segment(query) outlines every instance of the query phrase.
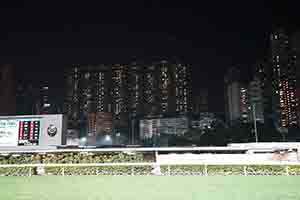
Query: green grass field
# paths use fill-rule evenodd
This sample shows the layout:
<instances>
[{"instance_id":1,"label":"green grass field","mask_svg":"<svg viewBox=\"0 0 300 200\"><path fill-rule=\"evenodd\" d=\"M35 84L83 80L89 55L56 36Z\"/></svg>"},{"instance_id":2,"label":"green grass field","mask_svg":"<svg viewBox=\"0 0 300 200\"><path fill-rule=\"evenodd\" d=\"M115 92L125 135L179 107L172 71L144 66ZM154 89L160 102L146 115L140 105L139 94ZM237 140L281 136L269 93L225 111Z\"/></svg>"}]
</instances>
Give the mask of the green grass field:
<instances>
[{"instance_id":1,"label":"green grass field","mask_svg":"<svg viewBox=\"0 0 300 200\"><path fill-rule=\"evenodd\" d=\"M223 177L219 176L203 177L191 176L163 177L147 176L119 177L101 176L53 177L0 177L0 200L96 200L188 200L193 199L197 200L204 199L214 200L218 199L239 200L300 200L300 177L253 177L231 176Z\"/></svg>"}]
</instances>

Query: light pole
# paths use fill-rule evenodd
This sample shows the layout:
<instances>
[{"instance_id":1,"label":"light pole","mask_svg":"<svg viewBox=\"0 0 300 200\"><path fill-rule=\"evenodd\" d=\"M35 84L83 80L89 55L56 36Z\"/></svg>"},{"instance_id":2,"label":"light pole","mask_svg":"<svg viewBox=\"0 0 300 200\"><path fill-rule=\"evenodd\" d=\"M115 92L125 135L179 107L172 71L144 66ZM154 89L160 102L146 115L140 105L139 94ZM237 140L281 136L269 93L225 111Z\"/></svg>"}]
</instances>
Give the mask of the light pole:
<instances>
[{"instance_id":1,"label":"light pole","mask_svg":"<svg viewBox=\"0 0 300 200\"><path fill-rule=\"evenodd\" d=\"M258 142L258 136L257 129L256 114L256 103L254 102L252 106L253 108L252 107L253 119L254 126L255 138L257 144Z\"/></svg>"}]
</instances>

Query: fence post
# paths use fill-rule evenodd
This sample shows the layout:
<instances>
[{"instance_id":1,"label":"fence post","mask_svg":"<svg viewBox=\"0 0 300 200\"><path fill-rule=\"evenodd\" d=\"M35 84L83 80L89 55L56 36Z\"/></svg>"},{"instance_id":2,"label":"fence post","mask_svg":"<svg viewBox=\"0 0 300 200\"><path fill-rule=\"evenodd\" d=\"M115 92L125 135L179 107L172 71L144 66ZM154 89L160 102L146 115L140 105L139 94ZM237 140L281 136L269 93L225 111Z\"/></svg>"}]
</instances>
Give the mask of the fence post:
<instances>
[{"instance_id":1,"label":"fence post","mask_svg":"<svg viewBox=\"0 0 300 200\"><path fill-rule=\"evenodd\" d=\"M285 167L286 171L286 176L289 176L289 166L287 166Z\"/></svg>"},{"instance_id":2,"label":"fence post","mask_svg":"<svg viewBox=\"0 0 300 200\"><path fill-rule=\"evenodd\" d=\"M171 174L171 168L169 164L168 166L168 176L172 175Z\"/></svg>"},{"instance_id":3,"label":"fence post","mask_svg":"<svg viewBox=\"0 0 300 200\"><path fill-rule=\"evenodd\" d=\"M131 171L131 176L134 176L135 171L134 173L135 169L134 171L134 166L132 166Z\"/></svg>"},{"instance_id":4,"label":"fence post","mask_svg":"<svg viewBox=\"0 0 300 200\"><path fill-rule=\"evenodd\" d=\"M204 175L207 176L208 176L208 172L207 165L206 163L204 166Z\"/></svg>"},{"instance_id":5,"label":"fence post","mask_svg":"<svg viewBox=\"0 0 300 200\"><path fill-rule=\"evenodd\" d=\"M247 166L245 166L243 167L244 175L245 176L247 176Z\"/></svg>"},{"instance_id":6,"label":"fence post","mask_svg":"<svg viewBox=\"0 0 300 200\"><path fill-rule=\"evenodd\" d=\"M64 171L64 167L62 167L62 176L66 175L65 174Z\"/></svg>"},{"instance_id":7,"label":"fence post","mask_svg":"<svg viewBox=\"0 0 300 200\"><path fill-rule=\"evenodd\" d=\"M29 171L29 175L31 178L32 174L32 168L30 166Z\"/></svg>"}]
</instances>

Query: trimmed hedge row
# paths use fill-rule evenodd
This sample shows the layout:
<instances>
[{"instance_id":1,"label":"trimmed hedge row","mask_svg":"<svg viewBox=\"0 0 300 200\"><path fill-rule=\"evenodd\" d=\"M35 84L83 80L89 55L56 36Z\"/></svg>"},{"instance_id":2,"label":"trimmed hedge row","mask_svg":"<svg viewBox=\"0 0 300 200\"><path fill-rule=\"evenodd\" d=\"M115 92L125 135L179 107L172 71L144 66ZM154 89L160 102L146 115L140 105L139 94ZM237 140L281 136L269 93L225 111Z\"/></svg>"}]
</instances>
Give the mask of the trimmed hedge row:
<instances>
[{"instance_id":1,"label":"trimmed hedge row","mask_svg":"<svg viewBox=\"0 0 300 200\"><path fill-rule=\"evenodd\" d=\"M108 163L131 162L144 162L145 160L143 154L137 153L133 155L129 155L124 153L112 153L108 154L100 153L58 153L54 154L32 154L14 155L10 155L0 156L0 164L36 164L43 163L41 164L56 163L61 164L68 163L66 164L87 163Z\"/></svg>"},{"instance_id":2,"label":"trimmed hedge row","mask_svg":"<svg viewBox=\"0 0 300 200\"><path fill-rule=\"evenodd\" d=\"M201 166L196 165L194 166L165 166L161 167L162 174L179 175L234 175L287 175L287 173L290 175L300 175L300 166L288 166L288 170L287 172L286 166L268 166L258 165L248 166L236 165L232 166L228 165L221 166L223 165L209 165L205 170L205 166L201 165Z\"/></svg>"},{"instance_id":3,"label":"trimmed hedge row","mask_svg":"<svg viewBox=\"0 0 300 200\"><path fill-rule=\"evenodd\" d=\"M0 155L0 164L65 164L94 163L126 163L150 162L154 162L154 157L141 153L132 154L118 153L84 153L66 153L44 154L34 154L12 155ZM300 175L300 166L289 166L287 169L286 166L260 166L256 165L250 166L231 166L227 165L221 166L217 166L211 165L206 167L202 165L189 166L185 165L179 165L175 166L161 166L161 173L167 175L288 175ZM150 166L116 166L110 167L107 166L103 167L48 167L44 168L45 172L45 175L133 175L146 175L150 174L154 167ZM25 176L38 174L36 168L23 167L21 168L15 167L13 168L0 168L0 176Z\"/></svg>"},{"instance_id":4,"label":"trimmed hedge row","mask_svg":"<svg viewBox=\"0 0 300 200\"><path fill-rule=\"evenodd\" d=\"M288 170L285 166L207 166L207 168L202 165L197 166L161 166L161 173L164 175L230 175L249 175L247 176L256 175L287 175L287 173L290 175L300 175L300 166L288 166ZM75 175L151 175L153 168L152 166L104 166L102 167L45 167L45 175L64 175L68 176ZM13 167L15 168L0 168L0 176L23 176L36 175L36 168L23 167L21 168Z\"/></svg>"},{"instance_id":5,"label":"trimmed hedge row","mask_svg":"<svg viewBox=\"0 0 300 200\"><path fill-rule=\"evenodd\" d=\"M28 175L32 174L33 169L31 169L28 167L16 168L17 167L13 168L0 168L0 176L30 176Z\"/></svg>"},{"instance_id":6,"label":"trimmed hedge row","mask_svg":"<svg viewBox=\"0 0 300 200\"><path fill-rule=\"evenodd\" d=\"M131 167L125 166L118 166L110 167L104 166L106 167L63 167L65 168L57 167L49 167L45 168L45 174L48 175L65 175L69 176L76 175L146 175L151 173L152 167L150 166L135 166Z\"/></svg>"}]
</instances>

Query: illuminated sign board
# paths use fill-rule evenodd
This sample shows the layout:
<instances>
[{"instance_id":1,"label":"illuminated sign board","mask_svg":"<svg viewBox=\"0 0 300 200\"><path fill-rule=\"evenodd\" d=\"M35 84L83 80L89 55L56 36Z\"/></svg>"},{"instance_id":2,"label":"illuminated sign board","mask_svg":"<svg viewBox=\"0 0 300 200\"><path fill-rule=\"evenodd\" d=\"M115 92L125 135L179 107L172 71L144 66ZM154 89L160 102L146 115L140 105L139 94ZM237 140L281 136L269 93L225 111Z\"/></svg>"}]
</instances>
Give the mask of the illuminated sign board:
<instances>
[{"instance_id":1,"label":"illuminated sign board","mask_svg":"<svg viewBox=\"0 0 300 200\"><path fill-rule=\"evenodd\" d=\"M66 121L62 115L32 115L28 116L0 116L0 147L5 147L38 146L52 146L61 145L65 144L65 137Z\"/></svg>"}]
</instances>

